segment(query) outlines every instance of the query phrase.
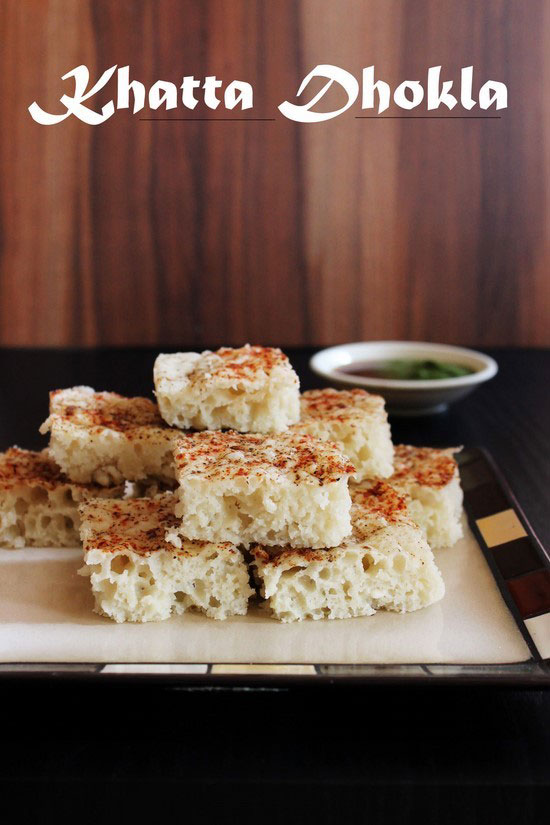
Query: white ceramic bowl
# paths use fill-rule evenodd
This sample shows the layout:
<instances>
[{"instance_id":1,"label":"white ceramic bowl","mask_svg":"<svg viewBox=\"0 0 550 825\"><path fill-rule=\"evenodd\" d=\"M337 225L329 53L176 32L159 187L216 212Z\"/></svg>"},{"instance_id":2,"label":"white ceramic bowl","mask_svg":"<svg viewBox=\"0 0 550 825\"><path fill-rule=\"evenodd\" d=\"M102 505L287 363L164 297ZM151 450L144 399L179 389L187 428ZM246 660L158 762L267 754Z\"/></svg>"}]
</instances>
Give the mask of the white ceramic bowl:
<instances>
[{"instance_id":1,"label":"white ceramic bowl","mask_svg":"<svg viewBox=\"0 0 550 825\"><path fill-rule=\"evenodd\" d=\"M498 372L498 365L494 360L481 352L449 345L420 342L392 341L355 342L328 348L315 354L310 361L310 368L333 386L345 387L360 387L383 396L386 400L389 412L395 415L426 415L444 411L450 403L464 397L479 385L493 377ZM449 362L471 368L476 372L460 377L426 380L407 380L385 379L347 374L337 369L357 363L388 360L389 359L429 359Z\"/></svg>"}]
</instances>

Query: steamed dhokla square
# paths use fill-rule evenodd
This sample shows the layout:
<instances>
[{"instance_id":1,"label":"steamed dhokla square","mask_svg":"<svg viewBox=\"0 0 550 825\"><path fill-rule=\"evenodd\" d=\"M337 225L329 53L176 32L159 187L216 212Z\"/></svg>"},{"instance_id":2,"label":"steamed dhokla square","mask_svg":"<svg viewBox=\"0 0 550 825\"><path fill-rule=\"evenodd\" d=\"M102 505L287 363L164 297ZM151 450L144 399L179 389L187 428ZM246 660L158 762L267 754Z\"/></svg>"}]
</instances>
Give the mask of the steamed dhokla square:
<instances>
[{"instance_id":1,"label":"steamed dhokla square","mask_svg":"<svg viewBox=\"0 0 550 825\"><path fill-rule=\"evenodd\" d=\"M41 452L28 451L14 447L0 454L0 546L16 548L28 546L53 547L78 547L80 543L79 532L79 503L96 496L122 496L123 490L122 486L106 489L94 484L79 484L70 481L45 451Z\"/></svg>"},{"instance_id":2,"label":"steamed dhokla square","mask_svg":"<svg viewBox=\"0 0 550 825\"><path fill-rule=\"evenodd\" d=\"M177 547L186 538L213 541L228 541L245 545L256 542L272 545L289 543L297 547L330 547L338 545L351 531L350 513L351 501L348 489L348 479L354 468L335 446L308 435L286 432L271 436L212 431L183 435L175 448L176 477L179 483L175 512L180 521L171 528L166 537Z\"/></svg>"},{"instance_id":3,"label":"steamed dhokla square","mask_svg":"<svg viewBox=\"0 0 550 825\"><path fill-rule=\"evenodd\" d=\"M43 433L50 432L49 453L71 480L84 483L94 482L106 486L119 483L124 480L139 481L152 477L167 481L175 477L172 457L174 436L177 431L171 430L162 419L155 403L148 399L139 397L129 398L110 392L97 392L86 385L69 389L57 390L50 394L50 416L39 429Z\"/></svg>"},{"instance_id":4,"label":"steamed dhokla square","mask_svg":"<svg viewBox=\"0 0 550 825\"><path fill-rule=\"evenodd\" d=\"M289 622L305 619L338 619L370 615L379 610L410 612L430 605L442 598L445 590L442 578L423 533L409 516L407 499L385 482L379 481L352 491L352 535L334 549L300 549L293 547L271 547L255 545L250 549L252 564L261 595L266 599L272 615L280 621Z\"/></svg>"},{"instance_id":5,"label":"steamed dhokla square","mask_svg":"<svg viewBox=\"0 0 550 825\"><path fill-rule=\"evenodd\" d=\"M395 471L390 481L392 485L410 497L409 510L411 516L425 532L430 546L434 549L451 546L462 536L461 518L463 497L457 463L454 457L455 448L443 449L397 445L395 449Z\"/></svg>"},{"instance_id":6,"label":"steamed dhokla square","mask_svg":"<svg viewBox=\"0 0 550 825\"><path fill-rule=\"evenodd\" d=\"M184 429L192 428L197 430L229 428L242 432L266 433L282 431L299 419L299 381L287 357L280 349L247 345L238 349L222 348L215 352L162 354L157 357L154 369L155 390L161 414L168 424Z\"/></svg>"},{"instance_id":7,"label":"steamed dhokla square","mask_svg":"<svg viewBox=\"0 0 550 825\"><path fill-rule=\"evenodd\" d=\"M155 498L125 500L120 502L97 500L81 505L81 535L83 543L85 566L78 572L90 578L96 611L118 622L144 622L168 619L172 614L182 614L189 609L197 610L214 619L224 619L231 615L246 614L248 598L252 595L247 568L240 550L234 544L184 541L178 549L164 541L165 532L175 523L172 494L166 493Z\"/></svg>"},{"instance_id":8,"label":"steamed dhokla square","mask_svg":"<svg viewBox=\"0 0 550 825\"><path fill-rule=\"evenodd\" d=\"M301 408L300 421L293 428L299 432L308 433L321 439L334 442L356 468L352 480L359 481L368 478L383 478L393 475L393 445L383 398L360 389L346 390L339 391L331 388L326 389L307 391L301 395Z\"/></svg>"}]
</instances>

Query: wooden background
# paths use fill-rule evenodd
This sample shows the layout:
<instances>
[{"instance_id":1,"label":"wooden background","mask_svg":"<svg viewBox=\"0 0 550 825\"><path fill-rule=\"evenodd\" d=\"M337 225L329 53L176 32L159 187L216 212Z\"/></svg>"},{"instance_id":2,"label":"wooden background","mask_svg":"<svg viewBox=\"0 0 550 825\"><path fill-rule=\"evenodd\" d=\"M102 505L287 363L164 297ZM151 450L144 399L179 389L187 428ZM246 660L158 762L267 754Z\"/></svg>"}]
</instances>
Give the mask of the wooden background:
<instances>
[{"instance_id":1,"label":"wooden background","mask_svg":"<svg viewBox=\"0 0 550 825\"><path fill-rule=\"evenodd\" d=\"M549 139L548 76L548 2L541 0L193 0L1 0L0 129L0 344L29 346L104 345L211 345L249 341L286 345L323 344L363 338L411 338L488 345L550 345L550 313L548 226ZM377 76L395 85L405 79L425 79L428 66L442 64L446 78L458 80L460 67L473 65L479 83L490 78L508 83L509 105L501 120L356 120L359 104L340 117L319 125L296 124L279 116L277 104L294 98L299 82L317 63L335 63L360 77L361 67L375 64ZM47 128L32 122L26 107L34 100L50 111L60 111L61 75L84 62L95 79L108 66L130 64L132 76L149 85L159 78L180 82L183 74L249 80L255 92L254 117L277 117L276 122L145 122L123 110L97 128L72 119ZM192 116L214 114L200 105ZM181 117L191 113L180 107L173 114Z\"/></svg>"}]
</instances>

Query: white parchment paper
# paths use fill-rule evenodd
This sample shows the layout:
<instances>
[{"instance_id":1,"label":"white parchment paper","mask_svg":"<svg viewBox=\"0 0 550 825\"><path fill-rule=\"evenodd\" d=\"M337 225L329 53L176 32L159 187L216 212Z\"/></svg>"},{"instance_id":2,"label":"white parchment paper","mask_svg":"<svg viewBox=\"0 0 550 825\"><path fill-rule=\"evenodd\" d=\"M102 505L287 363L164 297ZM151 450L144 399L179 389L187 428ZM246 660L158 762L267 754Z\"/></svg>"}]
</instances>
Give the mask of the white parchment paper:
<instances>
[{"instance_id":1,"label":"white parchment paper","mask_svg":"<svg viewBox=\"0 0 550 825\"><path fill-rule=\"evenodd\" d=\"M93 613L89 581L75 573L81 564L81 551L57 549L0 550L0 662L88 662L257 663L510 663L529 659L528 650L502 598L472 532L465 528L465 538L452 548L436 552L436 559L445 580L446 594L442 602L412 614L379 613L371 617L337 621L312 621L283 625L271 619L259 608L253 608L247 616L216 622L198 614L189 614L159 623L118 625Z\"/></svg>"}]
</instances>

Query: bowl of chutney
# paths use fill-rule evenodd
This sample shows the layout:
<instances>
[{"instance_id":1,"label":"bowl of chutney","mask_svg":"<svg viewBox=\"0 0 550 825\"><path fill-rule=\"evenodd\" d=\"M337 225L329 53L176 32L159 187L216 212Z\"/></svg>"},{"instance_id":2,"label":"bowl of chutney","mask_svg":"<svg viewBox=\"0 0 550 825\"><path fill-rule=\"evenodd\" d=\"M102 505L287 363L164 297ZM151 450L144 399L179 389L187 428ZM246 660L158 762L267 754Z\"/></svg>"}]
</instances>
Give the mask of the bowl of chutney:
<instances>
[{"instance_id":1,"label":"bowl of chutney","mask_svg":"<svg viewBox=\"0 0 550 825\"><path fill-rule=\"evenodd\" d=\"M451 403L463 398L484 382L496 375L498 366L495 360L481 352L451 345L422 342L392 341L373 341L349 343L324 349L315 354L310 361L310 368L329 384L341 388L358 387L383 396L390 414L403 416L426 415L444 412Z\"/></svg>"}]
</instances>

